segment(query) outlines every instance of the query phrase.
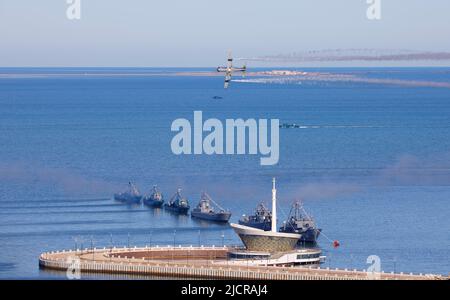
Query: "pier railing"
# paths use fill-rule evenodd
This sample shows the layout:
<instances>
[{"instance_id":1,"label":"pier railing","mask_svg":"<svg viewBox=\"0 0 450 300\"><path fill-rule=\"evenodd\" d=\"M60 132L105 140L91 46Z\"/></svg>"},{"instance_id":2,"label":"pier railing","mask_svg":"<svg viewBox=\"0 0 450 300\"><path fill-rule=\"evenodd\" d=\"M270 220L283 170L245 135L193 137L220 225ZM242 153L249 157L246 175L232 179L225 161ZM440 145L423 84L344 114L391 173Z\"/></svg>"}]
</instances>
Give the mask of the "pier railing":
<instances>
[{"instance_id":1,"label":"pier railing","mask_svg":"<svg viewBox=\"0 0 450 300\"><path fill-rule=\"evenodd\" d=\"M122 252L128 255L134 253L158 251L164 250L169 256L175 251L186 250L191 251L194 255L203 251L223 251L229 249L226 247L169 247L113 248L54 251L41 254L39 258L39 265L43 268L65 271L78 267L81 272L96 273L123 274L150 275L189 278L243 279L274 280L355 280L378 279L389 279L412 280L447 279L442 276L427 274L418 274L370 273L356 270L303 267L248 266L238 265L228 265L224 262L218 262L202 264L194 259L190 261L174 261L150 260L143 258L121 256ZM77 259L77 264L72 263Z\"/></svg>"}]
</instances>

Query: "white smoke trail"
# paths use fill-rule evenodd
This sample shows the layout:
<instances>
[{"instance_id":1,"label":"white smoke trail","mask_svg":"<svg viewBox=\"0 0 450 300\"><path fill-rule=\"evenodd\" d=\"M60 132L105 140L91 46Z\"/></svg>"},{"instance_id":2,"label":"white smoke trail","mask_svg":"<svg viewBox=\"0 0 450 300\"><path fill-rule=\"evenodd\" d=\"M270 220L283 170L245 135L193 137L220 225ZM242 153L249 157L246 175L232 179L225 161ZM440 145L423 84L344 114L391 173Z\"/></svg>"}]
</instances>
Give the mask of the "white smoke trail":
<instances>
[{"instance_id":1,"label":"white smoke trail","mask_svg":"<svg viewBox=\"0 0 450 300\"><path fill-rule=\"evenodd\" d=\"M299 52L296 52L288 54L270 55L243 59L248 61L293 63L294 62L314 62L363 61L446 61L450 61L450 52L417 51L413 50L371 49L331 49L327 50L315 50Z\"/></svg>"},{"instance_id":2,"label":"white smoke trail","mask_svg":"<svg viewBox=\"0 0 450 300\"><path fill-rule=\"evenodd\" d=\"M262 72L258 75L265 76L260 78L237 79L233 80L234 82L268 84L302 84L305 82L332 82L355 83L360 83L403 86L414 87L450 88L450 82L433 81L413 80L394 79L386 78L369 78L348 74L337 74L313 72L312 73L302 72L305 74L298 74L291 76L278 75L277 71L273 71L274 73L270 76L269 72ZM291 71L290 72L295 73L295 71ZM256 72L255 76L258 76Z\"/></svg>"}]
</instances>

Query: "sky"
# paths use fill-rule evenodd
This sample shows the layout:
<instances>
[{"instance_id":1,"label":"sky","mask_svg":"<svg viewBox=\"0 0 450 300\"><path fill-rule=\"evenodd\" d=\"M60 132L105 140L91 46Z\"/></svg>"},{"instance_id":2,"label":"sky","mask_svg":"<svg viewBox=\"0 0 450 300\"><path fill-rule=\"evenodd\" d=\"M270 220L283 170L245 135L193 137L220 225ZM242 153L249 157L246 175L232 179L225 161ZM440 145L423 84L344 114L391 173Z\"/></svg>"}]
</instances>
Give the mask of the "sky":
<instances>
[{"instance_id":1,"label":"sky","mask_svg":"<svg viewBox=\"0 0 450 300\"><path fill-rule=\"evenodd\" d=\"M227 51L231 49L235 57L253 57L282 54L309 50L362 48L375 49L402 49L426 51L450 51L450 0L381 0L381 20L369 20L365 14L369 5L365 0L229 0L81 0L81 19L69 20L66 15L69 0L0 0L0 67L124 66L137 67L205 67L216 66L224 61Z\"/></svg>"}]
</instances>

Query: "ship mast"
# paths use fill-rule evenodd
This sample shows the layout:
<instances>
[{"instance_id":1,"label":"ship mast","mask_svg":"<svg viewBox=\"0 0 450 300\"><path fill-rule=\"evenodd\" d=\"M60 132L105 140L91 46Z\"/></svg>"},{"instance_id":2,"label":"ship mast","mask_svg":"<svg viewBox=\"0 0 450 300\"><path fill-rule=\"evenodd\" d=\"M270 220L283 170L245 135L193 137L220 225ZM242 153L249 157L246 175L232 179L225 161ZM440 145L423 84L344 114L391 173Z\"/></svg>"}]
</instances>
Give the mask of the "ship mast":
<instances>
[{"instance_id":1,"label":"ship mast","mask_svg":"<svg viewBox=\"0 0 450 300\"><path fill-rule=\"evenodd\" d=\"M272 183L273 184L272 189L272 218L271 223L272 221L271 231L273 232L277 232L277 220L276 203L277 199L276 198L276 183L275 178L273 178Z\"/></svg>"}]
</instances>

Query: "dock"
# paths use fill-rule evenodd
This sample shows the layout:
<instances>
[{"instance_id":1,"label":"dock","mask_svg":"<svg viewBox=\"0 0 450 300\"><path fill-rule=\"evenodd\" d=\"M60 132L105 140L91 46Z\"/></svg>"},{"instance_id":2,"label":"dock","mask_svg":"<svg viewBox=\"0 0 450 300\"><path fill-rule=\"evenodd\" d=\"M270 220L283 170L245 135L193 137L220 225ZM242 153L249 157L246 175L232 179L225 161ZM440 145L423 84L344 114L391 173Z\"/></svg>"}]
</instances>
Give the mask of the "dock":
<instances>
[{"instance_id":1,"label":"dock","mask_svg":"<svg viewBox=\"0 0 450 300\"><path fill-rule=\"evenodd\" d=\"M358 270L336 269L307 266L261 266L236 264L227 258L230 247L221 247L165 246L153 246L155 247L92 248L46 252L41 254L39 258L39 266L44 269L60 270L65 272L77 267L81 273L101 273L114 274L149 275L176 278L231 279L274 280L368 280L372 279L385 280L444 280L449 278L445 276L432 274L419 274L389 273L381 272L375 273Z\"/></svg>"}]
</instances>

